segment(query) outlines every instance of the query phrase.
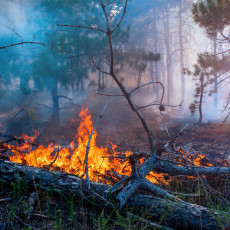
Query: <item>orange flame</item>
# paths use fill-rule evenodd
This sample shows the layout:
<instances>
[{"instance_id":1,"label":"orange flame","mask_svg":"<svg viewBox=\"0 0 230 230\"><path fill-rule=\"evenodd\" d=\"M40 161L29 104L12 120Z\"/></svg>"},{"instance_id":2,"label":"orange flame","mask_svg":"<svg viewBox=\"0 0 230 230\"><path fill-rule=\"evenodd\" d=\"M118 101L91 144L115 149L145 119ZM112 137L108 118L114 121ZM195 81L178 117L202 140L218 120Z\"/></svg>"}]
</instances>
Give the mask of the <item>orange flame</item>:
<instances>
[{"instance_id":1,"label":"orange flame","mask_svg":"<svg viewBox=\"0 0 230 230\"><path fill-rule=\"evenodd\" d=\"M38 131L35 131L34 137L30 137L26 135L23 135L24 143L22 146L8 146L14 154L10 159L13 162L40 168L49 168L49 170L57 170L73 174L83 178L85 178L85 160L86 148L88 144L89 138L93 128L93 124L87 107L81 111L79 115L81 122L77 134L74 139L70 144L70 148L63 148L60 146L54 146L53 143L46 147L39 145L34 151L31 143L34 143L38 135ZM117 146L109 142L107 142L111 145L111 149L96 146L96 139L98 134L95 132L91 140L88 158L89 172L89 177L91 181L99 181L105 178L105 175L111 171L115 171L119 174L129 176L132 170L131 167L127 161L122 161L116 158L111 159L103 156L111 156L115 157L121 154L116 151ZM165 179L165 174L160 174L151 172L146 178L152 182L157 184L162 183L169 184ZM201 155L193 161L195 165L200 165L202 159L206 156ZM127 151L123 154L127 157L133 152ZM71 125L75 125L75 121L73 118L70 123ZM182 152L180 153L185 157L188 157ZM140 159L140 163L143 163L143 159ZM109 181L104 180L106 184Z\"/></svg>"}]
</instances>

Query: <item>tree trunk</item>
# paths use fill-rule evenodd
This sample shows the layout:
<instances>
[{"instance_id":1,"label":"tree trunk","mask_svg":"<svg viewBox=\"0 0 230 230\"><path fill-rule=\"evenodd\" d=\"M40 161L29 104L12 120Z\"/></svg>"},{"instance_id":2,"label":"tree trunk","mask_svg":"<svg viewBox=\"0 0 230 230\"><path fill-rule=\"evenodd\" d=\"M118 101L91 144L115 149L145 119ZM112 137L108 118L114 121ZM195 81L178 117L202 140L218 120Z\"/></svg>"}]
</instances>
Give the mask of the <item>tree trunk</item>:
<instances>
[{"instance_id":1,"label":"tree trunk","mask_svg":"<svg viewBox=\"0 0 230 230\"><path fill-rule=\"evenodd\" d=\"M138 73L138 79L137 86L138 88L141 84L142 76L142 71L139 70Z\"/></svg>"},{"instance_id":2,"label":"tree trunk","mask_svg":"<svg viewBox=\"0 0 230 230\"><path fill-rule=\"evenodd\" d=\"M171 91L173 87L172 83L172 79L171 63L171 58L170 45L170 41L169 24L169 7L168 4L165 13L165 17L163 17L164 26L165 36L165 42L166 54L166 58L167 76L167 103L170 104L170 99L172 95L171 96Z\"/></svg>"},{"instance_id":3,"label":"tree trunk","mask_svg":"<svg viewBox=\"0 0 230 230\"><path fill-rule=\"evenodd\" d=\"M53 84L52 91L52 96L53 106L52 117L52 121L55 125L59 125L60 124L59 113L60 112L59 107L58 91L58 85L56 80Z\"/></svg>"},{"instance_id":4,"label":"tree trunk","mask_svg":"<svg viewBox=\"0 0 230 230\"><path fill-rule=\"evenodd\" d=\"M142 214L146 213L149 219L172 228L175 229L185 229L220 230L228 227L228 223L230 223L230 217L225 213L221 214L215 213L210 210L198 205L194 205L186 202L177 202L148 195L134 194L128 201L127 205L134 210L136 214ZM0 169L1 175L0 180L3 185L12 183L10 182L18 183L18 181L27 181L28 186L33 189L35 186L47 190L47 189L52 190L59 191L62 193L74 193L76 197L81 198L88 197L88 199L84 199L86 202L92 200L93 196L88 188L88 184L86 180L81 179L75 176L61 172L49 171L18 164L6 161L0 160ZM110 192L111 186L92 182L91 187L97 194L105 198L111 197ZM96 198L94 202L98 202Z\"/></svg>"},{"instance_id":5,"label":"tree trunk","mask_svg":"<svg viewBox=\"0 0 230 230\"><path fill-rule=\"evenodd\" d=\"M165 66L165 55L164 54L165 50L163 47L162 51L162 55L160 68L161 72L161 79L160 79L164 86L166 86L166 80L165 75L166 71Z\"/></svg>"},{"instance_id":6,"label":"tree trunk","mask_svg":"<svg viewBox=\"0 0 230 230\"><path fill-rule=\"evenodd\" d=\"M158 53L158 38L157 21L157 10L155 10L154 13L154 25L153 23L154 29L153 27L155 37L154 38L154 53ZM154 62L155 66L154 64L155 70L155 81L159 81L158 65L158 61L156 61ZM154 86L156 90L156 94L157 100L160 100L161 96L160 98L159 91L160 93L159 88L159 86L154 84L153 83L153 88ZM153 81L154 81L153 77L152 80Z\"/></svg>"},{"instance_id":7,"label":"tree trunk","mask_svg":"<svg viewBox=\"0 0 230 230\"><path fill-rule=\"evenodd\" d=\"M215 73L214 76L214 112L217 113L218 109L218 94L217 83L218 85L217 80L217 73ZM217 55L217 41L218 40L214 39L214 55Z\"/></svg>"},{"instance_id":8,"label":"tree trunk","mask_svg":"<svg viewBox=\"0 0 230 230\"><path fill-rule=\"evenodd\" d=\"M203 73L200 78L201 88L200 96L199 107L199 122L197 123L201 124L202 122L203 117L202 108L203 99L204 89L204 78Z\"/></svg>"},{"instance_id":9,"label":"tree trunk","mask_svg":"<svg viewBox=\"0 0 230 230\"><path fill-rule=\"evenodd\" d=\"M100 91L101 87L101 72L99 70L98 75L98 88Z\"/></svg>"},{"instance_id":10,"label":"tree trunk","mask_svg":"<svg viewBox=\"0 0 230 230\"><path fill-rule=\"evenodd\" d=\"M179 43L180 49L180 64L181 80L181 101L183 101L185 97L185 83L184 68L184 51L183 34L183 29L182 10L182 5L183 1L180 1L179 16ZM182 105L181 108L183 108Z\"/></svg>"}]
</instances>

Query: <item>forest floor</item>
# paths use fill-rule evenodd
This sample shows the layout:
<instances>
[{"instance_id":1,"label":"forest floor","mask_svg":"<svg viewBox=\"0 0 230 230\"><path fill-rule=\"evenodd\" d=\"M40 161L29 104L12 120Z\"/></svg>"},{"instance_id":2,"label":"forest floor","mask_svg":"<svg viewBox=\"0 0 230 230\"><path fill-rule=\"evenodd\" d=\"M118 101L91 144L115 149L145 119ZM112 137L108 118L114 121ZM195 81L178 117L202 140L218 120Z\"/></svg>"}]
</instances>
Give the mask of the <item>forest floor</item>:
<instances>
[{"instance_id":1,"label":"forest floor","mask_svg":"<svg viewBox=\"0 0 230 230\"><path fill-rule=\"evenodd\" d=\"M5 185L2 184L0 191L0 230L10 229L105 229L110 223L110 229L151 229L138 221L127 217L125 218L118 213L113 215L117 216L113 219L108 219L110 213L95 211L95 207L85 205L82 201L74 199L72 195L66 196L62 194L57 194L52 191L48 192L39 188L29 189L23 186L19 188L17 184ZM155 110L149 108L142 111L153 133L156 143L166 143L169 139L165 126L165 123L172 137L175 135L188 123L189 125L184 134L176 141L175 145L192 154L200 153L206 155L207 159L217 165L222 163L224 155L230 161L230 124L207 123L197 126L190 118L180 117L181 111L179 107L175 111L168 109L165 113L161 114L156 107ZM146 135L141 125L131 110L126 103L124 99L112 98L105 98L100 96L93 95L84 98L81 103L83 107L88 106L93 122L95 122L103 107L108 102L108 107L97 129L99 136L97 142L97 146L106 146L107 140L117 145L117 151L122 152L128 150L133 152L148 151L148 143ZM77 132L78 126L71 125L68 121L73 117L79 122L78 115L82 108L81 106L76 106L69 110L62 110L61 114L62 126L54 128L50 122L42 122L37 120L34 127L40 127L40 135L38 139L38 144L47 145L51 142L64 146L68 146ZM16 118L11 122L7 124L8 135L19 135L26 130L33 128L32 121L27 113ZM37 117L48 117L47 112L40 112L44 115ZM137 96L136 100L141 102L141 97ZM31 199L33 204L28 206ZM24 127L22 132L20 127ZM32 211L30 207L34 207Z\"/></svg>"}]
</instances>

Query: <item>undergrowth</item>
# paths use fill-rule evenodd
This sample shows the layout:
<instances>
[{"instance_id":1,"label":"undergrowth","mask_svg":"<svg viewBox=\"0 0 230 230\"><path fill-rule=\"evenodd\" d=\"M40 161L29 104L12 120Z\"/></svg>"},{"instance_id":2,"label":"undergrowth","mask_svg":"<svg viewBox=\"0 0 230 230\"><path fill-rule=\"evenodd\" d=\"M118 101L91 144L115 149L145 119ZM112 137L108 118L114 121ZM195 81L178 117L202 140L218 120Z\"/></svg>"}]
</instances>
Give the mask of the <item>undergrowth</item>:
<instances>
[{"instance_id":1,"label":"undergrowth","mask_svg":"<svg viewBox=\"0 0 230 230\"><path fill-rule=\"evenodd\" d=\"M156 229L143 222L138 218L128 215L128 213L133 213L137 216L147 220L151 217L149 212L125 208L122 212L117 209L108 208L104 205L96 205L94 196L81 199L77 198L74 194L64 194L60 192L49 189L45 191L40 187L34 188L26 183L26 179L20 180L18 175L16 182L7 185L1 180L0 194L1 204L0 202L1 222L7 227L4 229L46 229L59 230L78 229L87 230L85 229L105 230L109 229L113 230L122 229L126 230L137 229ZM174 177L171 181L167 189L174 193L179 197L187 202L204 206L223 214L230 211L229 197L230 193L230 178L223 177L218 179L212 178L204 178L205 184L204 186L200 179L180 177L182 178ZM28 198L33 191L37 193L33 206L28 208ZM170 213L165 211L161 213L161 217L157 221L153 219L153 223L164 224L164 218ZM222 224L222 220L219 220L220 227Z\"/></svg>"}]
</instances>

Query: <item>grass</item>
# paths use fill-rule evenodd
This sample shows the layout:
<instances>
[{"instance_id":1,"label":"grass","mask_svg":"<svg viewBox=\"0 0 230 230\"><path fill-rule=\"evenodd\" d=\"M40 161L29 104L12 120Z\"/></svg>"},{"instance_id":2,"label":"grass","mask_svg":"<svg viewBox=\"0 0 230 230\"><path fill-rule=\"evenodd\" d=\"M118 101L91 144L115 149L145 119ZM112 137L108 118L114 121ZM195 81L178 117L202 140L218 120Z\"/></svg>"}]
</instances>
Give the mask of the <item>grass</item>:
<instances>
[{"instance_id":1,"label":"grass","mask_svg":"<svg viewBox=\"0 0 230 230\"><path fill-rule=\"evenodd\" d=\"M27 183L25 178L21 178L17 173L17 180L9 186L5 184L1 188L0 192L8 190L4 197L12 197L12 201L0 205L2 216L2 221L6 223L11 222L13 223L14 229L29 229L29 226L35 227L39 229L53 229L57 230L80 229L84 230L86 229L105 230L109 229L113 230L152 229L148 224L142 222L138 219L122 214L116 209L112 210L103 206L99 206L95 204L95 198L91 196L91 203L85 203L83 199L79 199L73 194L65 194L49 189L45 191L40 187L32 189ZM229 178L220 178L219 183L211 178L207 178L208 183L212 183L212 186L215 186L215 192L206 194L199 179L194 179L174 178L171 182L168 188L170 191L185 194L199 194L194 197L179 195L183 200L205 206L215 211L219 211L224 215L230 211L229 201L225 200L221 197L215 196L215 193L220 193L223 189L222 185L226 186L224 188L229 191L230 182ZM35 189L38 199L33 208L34 209L30 219L28 219L28 214L32 209L32 207L27 207L28 199L29 196ZM139 210L126 209L126 213L131 212L147 220L149 219L150 213ZM164 220L170 214L168 213L175 211L170 209L162 212L157 224L164 224ZM217 220L220 226L223 226L224 219L222 219L217 216ZM16 216L21 219L21 223L14 217ZM11 212L7 213L10 207Z\"/></svg>"}]
</instances>

